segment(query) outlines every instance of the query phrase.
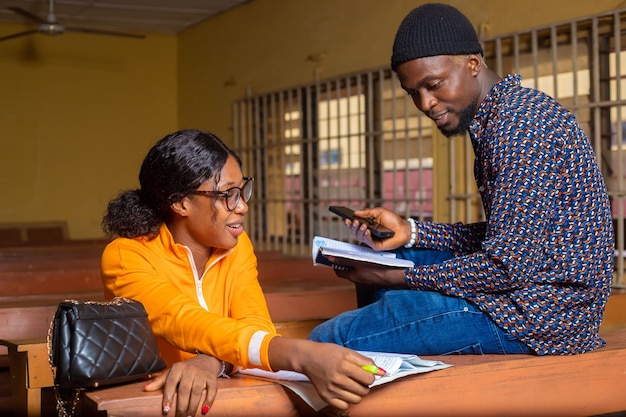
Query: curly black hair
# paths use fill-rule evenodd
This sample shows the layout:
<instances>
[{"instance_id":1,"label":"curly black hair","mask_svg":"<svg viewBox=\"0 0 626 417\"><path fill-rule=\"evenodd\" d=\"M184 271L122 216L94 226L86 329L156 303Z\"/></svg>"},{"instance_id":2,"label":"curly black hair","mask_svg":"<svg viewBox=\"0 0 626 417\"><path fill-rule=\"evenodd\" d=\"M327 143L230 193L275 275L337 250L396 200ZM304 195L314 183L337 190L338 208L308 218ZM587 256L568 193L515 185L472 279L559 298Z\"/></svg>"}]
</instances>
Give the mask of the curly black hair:
<instances>
[{"instance_id":1,"label":"curly black hair","mask_svg":"<svg viewBox=\"0 0 626 417\"><path fill-rule=\"evenodd\" d=\"M181 130L166 136L157 142L150 150L143 161L139 175L140 189L124 191L109 203L101 225L104 232L109 238L117 236L131 238L143 236L150 238L157 236L160 226L169 219L171 212L170 206L192 192L208 179L214 179L216 186L220 179L220 174L229 156L234 157L241 167L241 159L214 134L197 130Z\"/></svg>"}]
</instances>

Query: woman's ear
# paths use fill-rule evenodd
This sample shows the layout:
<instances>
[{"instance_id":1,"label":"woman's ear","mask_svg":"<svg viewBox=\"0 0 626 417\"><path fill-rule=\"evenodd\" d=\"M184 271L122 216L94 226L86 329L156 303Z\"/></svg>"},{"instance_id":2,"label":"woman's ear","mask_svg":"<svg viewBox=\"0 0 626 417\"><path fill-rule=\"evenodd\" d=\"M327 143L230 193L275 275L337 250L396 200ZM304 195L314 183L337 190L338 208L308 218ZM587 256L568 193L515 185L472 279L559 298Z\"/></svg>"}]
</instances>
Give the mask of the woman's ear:
<instances>
[{"instance_id":1,"label":"woman's ear","mask_svg":"<svg viewBox=\"0 0 626 417\"><path fill-rule=\"evenodd\" d=\"M183 197L183 198L170 204L172 211L180 216L185 217L187 216L186 197Z\"/></svg>"}]
</instances>

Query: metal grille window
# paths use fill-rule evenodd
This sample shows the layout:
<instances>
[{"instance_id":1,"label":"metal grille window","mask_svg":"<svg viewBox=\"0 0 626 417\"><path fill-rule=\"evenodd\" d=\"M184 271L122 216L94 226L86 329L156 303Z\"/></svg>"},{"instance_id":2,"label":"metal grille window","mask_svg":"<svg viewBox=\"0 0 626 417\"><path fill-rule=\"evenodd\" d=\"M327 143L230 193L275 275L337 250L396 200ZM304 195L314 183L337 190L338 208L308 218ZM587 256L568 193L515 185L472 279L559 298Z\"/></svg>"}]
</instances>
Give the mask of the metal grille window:
<instances>
[{"instance_id":1,"label":"metal grille window","mask_svg":"<svg viewBox=\"0 0 626 417\"><path fill-rule=\"evenodd\" d=\"M289 255L310 256L310 240L316 233L343 240L349 238L339 218L328 213L328 205L339 204L355 208L383 205L403 215L429 220L433 218L436 201L449 201L444 211L448 221L477 221L483 218L480 200L473 183L473 154L468 140L464 138L449 139L446 174L449 186L436 188L450 190L444 199L434 198L433 159L433 137L439 134L428 119L416 110L410 99L400 88L394 73L386 69L376 69L277 92L247 97L233 104L235 148L244 161L244 174L259 178L250 210L248 230L258 250L277 250ZM616 227L616 287L626 286L624 277L626 176L626 131L624 89L624 43L625 9L491 38L482 37L486 61L498 74L517 73L522 75L524 85L542 90L554 97L574 113L591 140L608 185ZM445 158L437 158L437 164L445 164Z\"/></svg>"},{"instance_id":2,"label":"metal grille window","mask_svg":"<svg viewBox=\"0 0 626 417\"><path fill-rule=\"evenodd\" d=\"M487 61L498 74L521 73L524 85L542 90L554 97L575 114L591 141L609 189L616 232L615 287L626 287L624 276L624 213L624 204L626 196L626 149L624 145L625 124L623 111L624 101L624 28L626 21L625 10L617 10L610 13L582 18L577 20L483 40Z\"/></svg>"},{"instance_id":3,"label":"metal grille window","mask_svg":"<svg viewBox=\"0 0 626 417\"><path fill-rule=\"evenodd\" d=\"M411 100L401 89L390 70L380 69L283 91L244 99L234 104L235 126L235 148L244 161L246 174L257 177L255 196L251 203L249 232L258 250L278 250L290 255L307 256L310 252L310 243L314 235L318 234L339 239L349 239L341 220L328 211L328 205L344 205L355 209L367 206L383 205L400 213L426 219L432 219L432 125L414 107Z\"/></svg>"}]
</instances>

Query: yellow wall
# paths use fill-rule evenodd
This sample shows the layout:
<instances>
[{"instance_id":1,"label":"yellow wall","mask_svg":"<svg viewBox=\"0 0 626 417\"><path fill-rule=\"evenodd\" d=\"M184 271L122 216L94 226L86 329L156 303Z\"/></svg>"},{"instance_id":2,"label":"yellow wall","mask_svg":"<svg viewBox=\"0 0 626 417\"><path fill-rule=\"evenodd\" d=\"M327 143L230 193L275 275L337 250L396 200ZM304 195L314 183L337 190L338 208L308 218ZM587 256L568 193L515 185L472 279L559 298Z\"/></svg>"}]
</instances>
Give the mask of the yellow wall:
<instances>
[{"instance_id":1,"label":"yellow wall","mask_svg":"<svg viewBox=\"0 0 626 417\"><path fill-rule=\"evenodd\" d=\"M32 35L0 43L0 223L56 221L68 221L70 239L101 237L100 222L108 201L124 188L137 187L138 167L149 146L166 132L177 129L177 42L175 36L150 36L144 40L69 33L59 36ZM24 30L23 26L1 25L0 34L10 34Z\"/></svg>"},{"instance_id":2,"label":"yellow wall","mask_svg":"<svg viewBox=\"0 0 626 417\"><path fill-rule=\"evenodd\" d=\"M175 36L152 35L143 40L68 33L57 37L37 35L0 42L0 223L67 220L71 239L102 237L99 224L107 202L121 190L136 187L139 165L148 148L160 137L178 128L199 128L213 131L232 144L231 103L250 91L254 94L312 82L317 67L322 78L388 65L393 37L398 24L409 10L424 2L403 0L255 0ZM448 2L464 11L477 26L482 25L490 36L603 12L621 6L622 0L597 0L590 2L563 0L513 2L486 0ZM16 32L25 27L2 24L0 36ZM325 57L318 63L306 59L309 55Z\"/></svg>"},{"instance_id":3,"label":"yellow wall","mask_svg":"<svg viewBox=\"0 0 626 417\"><path fill-rule=\"evenodd\" d=\"M180 89L179 120L183 125L200 127L212 130L228 142L231 137L231 102L244 96L249 89L253 94L314 82L315 68L319 66L321 79L389 65L392 44L396 29L403 17L413 8L426 1L403 0L254 0L249 3L184 32L180 37ZM575 1L567 0L530 0L517 2L486 0L443 1L455 6L464 12L477 27L484 26L486 37L603 12L623 5L623 1L615 0ZM307 60L308 55L325 56L320 64Z\"/></svg>"}]
</instances>

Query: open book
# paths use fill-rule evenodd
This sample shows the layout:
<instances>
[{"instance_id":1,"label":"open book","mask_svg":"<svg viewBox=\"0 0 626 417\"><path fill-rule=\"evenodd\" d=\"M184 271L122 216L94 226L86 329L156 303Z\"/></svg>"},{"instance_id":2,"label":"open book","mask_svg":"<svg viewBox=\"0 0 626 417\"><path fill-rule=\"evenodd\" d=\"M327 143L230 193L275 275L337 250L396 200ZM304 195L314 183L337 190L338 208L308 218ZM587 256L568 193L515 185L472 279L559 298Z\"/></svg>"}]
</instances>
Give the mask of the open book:
<instances>
[{"instance_id":1,"label":"open book","mask_svg":"<svg viewBox=\"0 0 626 417\"><path fill-rule=\"evenodd\" d=\"M387 383L406 376L443 369L452 366L441 361L427 360L421 358L416 355L376 352L358 351L363 355L371 358L376 365L388 371L384 376L375 376L375 380L369 387L373 387ZM321 399L312 385L306 375L291 371L285 371L271 372L258 369L240 369L239 373L246 375L268 380L272 380L292 390L298 395L310 406L317 412L328 405Z\"/></svg>"},{"instance_id":2,"label":"open book","mask_svg":"<svg viewBox=\"0 0 626 417\"><path fill-rule=\"evenodd\" d=\"M330 266L335 268L340 267L330 262L326 256L334 256L338 258L343 258L389 266L391 267L406 268L415 266L412 261L399 258L393 252L377 251L365 246L361 246L332 239L318 236L314 236L312 244L312 256L314 265L323 265Z\"/></svg>"}]
</instances>

